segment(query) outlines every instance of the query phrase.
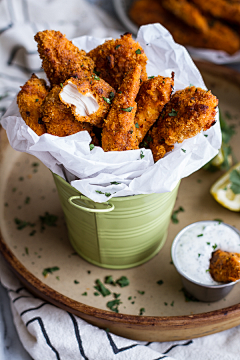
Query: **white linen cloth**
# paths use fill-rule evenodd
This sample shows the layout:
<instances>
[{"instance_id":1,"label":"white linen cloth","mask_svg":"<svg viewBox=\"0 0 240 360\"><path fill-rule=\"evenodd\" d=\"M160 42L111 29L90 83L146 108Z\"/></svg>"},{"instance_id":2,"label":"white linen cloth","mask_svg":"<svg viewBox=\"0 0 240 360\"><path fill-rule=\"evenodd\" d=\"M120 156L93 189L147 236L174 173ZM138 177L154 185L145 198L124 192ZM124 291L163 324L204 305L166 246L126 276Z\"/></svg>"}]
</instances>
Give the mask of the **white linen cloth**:
<instances>
[{"instance_id":1,"label":"white linen cloth","mask_svg":"<svg viewBox=\"0 0 240 360\"><path fill-rule=\"evenodd\" d=\"M134 341L116 336L89 324L77 317L39 299L31 295L19 282L0 259L0 281L8 291L15 325L20 338L24 347L35 360L69 359L73 360L78 359L100 360L117 359L123 360L138 359L156 360L165 358L179 360L231 360L239 358L240 348L239 336L240 332L240 327L199 339L165 343L150 343ZM68 38L89 34L100 37L111 36L115 37L123 32L115 19L113 20L99 9L91 6L82 0L21 0L1 0L0 6L0 109L3 113L19 90L19 86L27 80L32 72L42 76L39 59L36 50L36 46L32 40L35 33L40 30L47 29L57 29L66 34Z\"/></svg>"}]
</instances>

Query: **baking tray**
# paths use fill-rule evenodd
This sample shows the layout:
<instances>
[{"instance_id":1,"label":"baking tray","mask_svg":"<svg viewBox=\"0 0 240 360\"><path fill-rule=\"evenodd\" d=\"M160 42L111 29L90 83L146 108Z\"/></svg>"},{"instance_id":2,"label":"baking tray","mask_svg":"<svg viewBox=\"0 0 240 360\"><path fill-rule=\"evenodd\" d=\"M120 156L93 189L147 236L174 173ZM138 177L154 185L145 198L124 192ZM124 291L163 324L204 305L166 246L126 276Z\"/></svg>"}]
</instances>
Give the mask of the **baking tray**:
<instances>
[{"instance_id":1,"label":"baking tray","mask_svg":"<svg viewBox=\"0 0 240 360\"><path fill-rule=\"evenodd\" d=\"M102 328L107 328L113 333L133 339L148 341L169 341L194 338L218 332L240 324L240 284L236 285L232 292L223 300L213 303L196 302L189 299L183 291L180 278L171 262L170 251L171 244L176 234L184 227L194 221L220 219L240 229L239 213L234 213L222 207L210 196L209 189L212 183L220 176L221 172L212 173L201 170L182 180L175 208L183 207L184 211L178 214L179 224L170 224L167 242L158 255L143 265L127 270L116 270L102 269L87 262L75 254L68 240L66 227L51 172L37 159L30 155L13 151L6 138L5 131L1 128L1 157L1 185L0 190L1 202L0 213L1 229L0 250L4 258L12 270L26 287L34 294L65 310L69 311L91 323ZM231 124L235 125L235 132L239 133L240 123L240 74L230 69L210 64L197 62L197 65L201 71L207 85L220 100L220 106L225 119ZM112 312L106 307L106 303L114 298L112 294L106 297L94 295L94 287L96 278L102 280L109 275L116 279L126 275L130 281L130 286L123 287L108 285L112 293L120 293L121 302L118 313ZM45 229L41 229L41 222L39 216L45 216L46 212L57 216L56 226L45 225ZM240 146L237 134L232 137L231 144L237 161L239 161ZM59 266L59 270L46 277L42 275L44 268ZM18 230L14 219L18 219L29 223L22 230ZM145 310L142 316L138 315L143 307ZM157 283L160 279L163 283L161 285Z\"/></svg>"}]
</instances>

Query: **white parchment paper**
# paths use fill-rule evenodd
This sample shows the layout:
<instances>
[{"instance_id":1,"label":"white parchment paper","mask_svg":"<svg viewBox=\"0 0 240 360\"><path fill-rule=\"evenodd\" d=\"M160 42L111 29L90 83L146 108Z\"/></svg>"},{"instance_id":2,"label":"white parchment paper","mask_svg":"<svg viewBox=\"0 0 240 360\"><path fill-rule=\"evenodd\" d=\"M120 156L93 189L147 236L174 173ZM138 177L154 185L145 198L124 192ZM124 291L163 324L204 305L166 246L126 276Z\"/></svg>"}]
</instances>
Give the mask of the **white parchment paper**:
<instances>
[{"instance_id":1,"label":"white parchment paper","mask_svg":"<svg viewBox=\"0 0 240 360\"><path fill-rule=\"evenodd\" d=\"M151 150L145 149L117 152L105 152L99 147L95 147L91 152L89 146L91 138L87 131L80 132L66 137L59 137L49 134L38 135L26 125L19 113L15 99L2 119L2 126L6 129L8 138L11 145L15 150L32 154L44 163L49 169L67 180L72 179L71 185L95 202L103 202L113 197L141 194L169 192L174 189L180 179L185 177L196 171L217 154L221 144L221 133L217 113L216 124L205 133L206 138L202 132L196 136L181 143L175 145L174 150L154 164ZM202 88L206 88L201 76L185 48L175 43L169 32L158 23L141 27L138 33L137 40L143 48L148 58L147 71L149 76L156 75L171 76L171 72L175 71L175 86L174 91L187 87L191 84ZM84 36L73 40L74 44L80 48L88 51L102 43L106 40ZM116 182L121 184L115 185L110 182ZM100 195L96 190L105 193Z\"/></svg>"}]
</instances>

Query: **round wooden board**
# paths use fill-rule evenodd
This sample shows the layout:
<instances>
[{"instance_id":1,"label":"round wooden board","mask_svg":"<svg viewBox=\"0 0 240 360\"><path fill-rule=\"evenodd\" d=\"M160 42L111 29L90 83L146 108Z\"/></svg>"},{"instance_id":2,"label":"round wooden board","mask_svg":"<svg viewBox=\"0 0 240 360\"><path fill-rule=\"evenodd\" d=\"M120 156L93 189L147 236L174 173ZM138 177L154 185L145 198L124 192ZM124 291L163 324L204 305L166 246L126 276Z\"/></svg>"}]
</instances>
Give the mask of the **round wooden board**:
<instances>
[{"instance_id":1,"label":"round wooden board","mask_svg":"<svg viewBox=\"0 0 240 360\"><path fill-rule=\"evenodd\" d=\"M0 193L1 199L0 214L1 228L0 251L11 269L31 292L57 306L73 313L89 322L102 328L108 328L113 333L133 339L149 341L169 341L194 338L218 332L240 324L240 306L239 283L225 299L214 303L207 303L191 301L185 297L180 278L171 262L170 252L171 244L176 234L185 226L195 221L219 218L240 229L239 213L233 213L217 204L209 193L210 186L221 174L221 172L211 173L201 170L182 180L175 208L183 207L185 211L178 214L179 224L170 224L168 238L161 252L148 262L136 268L125 270L109 270L100 268L90 264L75 254L69 243L63 215L50 171L33 156L15 151L10 147L6 138L5 131L1 128L1 156L1 182ZM229 124L234 124L237 134L240 128L240 74L232 70L207 63L197 63L207 85L219 99L222 112ZM129 277L130 285L124 288L108 286L112 293L120 294L121 303L118 314L107 310L106 303L114 298L112 294L106 297L94 295L95 279L103 281L106 275L112 275L115 280L123 275ZM41 232L41 222L39 216L43 216L46 212L59 216L55 226L46 226ZM240 146L237 135L234 135L230 142L238 162ZM57 266L61 269L46 277L42 275L43 268ZM19 231L14 219L20 219L36 226L31 227L29 224ZM140 308L145 308L144 316L139 316ZM160 280L164 281L161 286L156 283Z\"/></svg>"}]
</instances>

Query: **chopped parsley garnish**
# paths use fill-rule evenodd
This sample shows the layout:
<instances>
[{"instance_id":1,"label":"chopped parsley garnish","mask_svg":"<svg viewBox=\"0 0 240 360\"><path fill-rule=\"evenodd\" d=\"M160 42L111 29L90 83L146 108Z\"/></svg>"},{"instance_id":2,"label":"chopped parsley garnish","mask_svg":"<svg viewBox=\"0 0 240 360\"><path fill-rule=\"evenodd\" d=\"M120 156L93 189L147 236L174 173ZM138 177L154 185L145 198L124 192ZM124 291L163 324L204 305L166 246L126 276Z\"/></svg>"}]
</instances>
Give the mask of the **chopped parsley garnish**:
<instances>
[{"instance_id":1,"label":"chopped parsley garnish","mask_svg":"<svg viewBox=\"0 0 240 360\"><path fill-rule=\"evenodd\" d=\"M172 116L177 116L177 114L178 112L172 108L172 112L171 112L167 115Z\"/></svg>"},{"instance_id":2,"label":"chopped parsley garnish","mask_svg":"<svg viewBox=\"0 0 240 360\"><path fill-rule=\"evenodd\" d=\"M172 301L172 304L171 302L170 306L174 306L174 301Z\"/></svg>"},{"instance_id":3,"label":"chopped parsley garnish","mask_svg":"<svg viewBox=\"0 0 240 360\"><path fill-rule=\"evenodd\" d=\"M135 127L138 128L139 128L139 124L137 123L135 123Z\"/></svg>"},{"instance_id":4,"label":"chopped parsley garnish","mask_svg":"<svg viewBox=\"0 0 240 360\"><path fill-rule=\"evenodd\" d=\"M6 201L4 204L5 207L8 207L8 203Z\"/></svg>"},{"instance_id":5,"label":"chopped parsley garnish","mask_svg":"<svg viewBox=\"0 0 240 360\"><path fill-rule=\"evenodd\" d=\"M105 196L108 197L112 196L111 195L111 193L105 192Z\"/></svg>"},{"instance_id":6,"label":"chopped parsley garnish","mask_svg":"<svg viewBox=\"0 0 240 360\"><path fill-rule=\"evenodd\" d=\"M121 276L117 281L116 279L116 283L122 287L128 286L130 283L130 282L126 276Z\"/></svg>"},{"instance_id":7,"label":"chopped parsley garnish","mask_svg":"<svg viewBox=\"0 0 240 360\"><path fill-rule=\"evenodd\" d=\"M112 300L108 302L107 303L107 307L114 312L118 313L119 312L118 307L121 303L120 299L114 299L116 300Z\"/></svg>"},{"instance_id":8,"label":"chopped parsley garnish","mask_svg":"<svg viewBox=\"0 0 240 360\"><path fill-rule=\"evenodd\" d=\"M60 84L60 85L63 89L63 84L61 83Z\"/></svg>"},{"instance_id":9,"label":"chopped parsley garnish","mask_svg":"<svg viewBox=\"0 0 240 360\"><path fill-rule=\"evenodd\" d=\"M21 230L27 226L32 226L30 227L36 226L34 225L36 224L32 223L18 219L19 218L15 218L14 220L18 230Z\"/></svg>"},{"instance_id":10,"label":"chopped parsley garnish","mask_svg":"<svg viewBox=\"0 0 240 360\"><path fill-rule=\"evenodd\" d=\"M230 188L233 192L235 194L240 194L240 172L235 169L231 171L230 176L231 185Z\"/></svg>"},{"instance_id":11,"label":"chopped parsley garnish","mask_svg":"<svg viewBox=\"0 0 240 360\"><path fill-rule=\"evenodd\" d=\"M145 155L144 155L142 150L141 149L140 156L141 159L145 157Z\"/></svg>"},{"instance_id":12,"label":"chopped parsley garnish","mask_svg":"<svg viewBox=\"0 0 240 360\"><path fill-rule=\"evenodd\" d=\"M79 284L79 281L75 280L74 279L74 284Z\"/></svg>"},{"instance_id":13,"label":"chopped parsley garnish","mask_svg":"<svg viewBox=\"0 0 240 360\"><path fill-rule=\"evenodd\" d=\"M211 247L215 250L217 248L217 244L215 244Z\"/></svg>"},{"instance_id":14,"label":"chopped parsley garnish","mask_svg":"<svg viewBox=\"0 0 240 360\"><path fill-rule=\"evenodd\" d=\"M35 99L35 102L38 102L39 100L40 99Z\"/></svg>"},{"instance_id":15,"label":"chopped parsley garnish","mask_svg":"<svg viewBox=\"0 0 240 360\"><path fill-rule=\"evenodd\" d=\"M96 281L96 283L97 285L93 287L97 290L97 291L101 293L104 297L111 294L111 293L103 284L98 278Z\"/></svg>"},{"instance_id":16,"label":"chopped parsley garnish","mask_svg":"<svg viewBox=\"0 0 240 360\"><path fill-rule=\"evenodd\" d=\"M210 245L210 242L206 242L207 245Z\"/></svg>"},{"instance_id":17,"label":"chopped parsley garnish","mask_svg":"<svg viewBox=\"0 0 240 360\"><path fill-rule=\"evenodd\" d=\"M202 256L200 255L202 254L198 253L198 257Z\"/></svg>"},{"instance_id":18,"label":"chopped parsley garnish","mask_svg":"<svg viewBox=\"0 0 240 360\"><path fill-rule=\"evenodd\" d=\"M174 211L171 217L172 222L175 224L179 223L179 221L177 217L178 213L180 212L184 212L183 206L182 208L181 206L176 210Z\"/></svg>"},{"instance_id":19,"label":"chopped parsley garnish","mask_svg":"<svg viewBox=\"0 0 240 360\"><path fill-rule=\"evenodd\" d=\"M131 304L135 304L135 301L132 301Z\"/></svg>"},{"instance_id":20,"label":"chopped parsley garnish","mask_svg":"<svg viewBox=\"0 0 240 360\"><path fill-rule=\"evenodd\" d=\"M139 49L138 49L134 52L137 54L141 54L141 50Z\"/></svg>"},{"instance_id":21,"label":"chopped parsley garnish","mask_svg":"<svg viewBox=\"0 0 240 360\"><path fill-rule=\"evenodd\" d=\"M99 292L94 292L94 296L99 296L100 295Z\"/></svg>"},{"instance_id":22,"label":"chopped parsley garnish","mask_svg":"<svg viewBox=\"0 0 240 360\"><path fill-rule=\"evenodd\" d=\"M113 99L115 95L114 92L111 91L109 94L109 97L112 102L112 98Z\"/></svg>"},{"instance_id":23,"label":"chopped parsley garnish","mask_svg":"<svg viewBox=\"0 0 240 360\"><path fill-rule=\"evenodd\" d=\"M119 94L122 94L122 91L118 91Z\"/></svg>"},{"instance_id":24,"label":"chopped parsley garnish","mask_svg":"<svg viewBox=\"0 0 240 360\"><path fill-rule=\"evenodd\" d=\"M35 162L33 164L32 162L32 167L38 167L39 165L39 163Z\"/></svg>"},{"instance_id":25,"label":"chopped parsley garnish","mask_svg":"<svg viewBox=\"0 0 240 360\"><path fill-rule=\"evenodd\" d=\"M127 112L131 112L133 108L134 107L129 107L127 108L121 108L121 110Z\"/></svg>"},{"instance_id":26,"label":"chopped parsley garnish","mask_svg":"<svg viewBox=\"0 0 240 360\"><path fill-rule=\"evenodd\" d=\"M223 220L221 219L216 219L218 218L212 220L217 221L218 221L219 224L223 222Z\"/></svg>"},{"instance_id":27,"label":"chopped parsley garnish","mask_svg":"<svg viewBox=\"0 0 240 360\"><path fill-rule=\"evenodd\" d=\"M42 274L45 278L48 274L51 274L56 271L60 270L60 268L56 266L53 267L45 268L42 273Z\"/></svg>"},{"instance_id":28,"label":"chopped parsley garnish","mask_svg":"<svg viewBox=\"0 0 240 360\"><path fill-rule=\"evenodd\" d=\"M26 196L25 203L25 204L29 204L30 200L30 199L29 195L27 198Z\"/></svg>"},{"instance_id":29,"label":"chopped parsley garnish","mask_svg":"<svg viewBox=\"0 0 240 360\"><path fill-rule=\"evenodd\" d=\"M202 234L198 234L197 237L202 237L204 235Z\"/></svg>"},{"instance_id":30,"label":"chopped parsley garnish","mask_svg":"<svg viewBox=\"0 0 240 360\"><path fill-rule=\"evenodd\" d=\"M29 255L29 252L28 247L25 247L25 251L26 255Z\"/></svg>"},{"instance_id":31,"label":"chopped parsley garnish","mask_svg":"<svg viewBox=\"0 0 240 360\"><path fill-rule=\"evenodd\" d=\"M89 270L86 272L89 274L91 274L91 271Z\"/></svg>"},{"instance_id":32,"label":"chopped parsley garnish","mask_svg":"<svg viewBox=\"0 0 240 360\"><path fill-rule=\"evenodd\" d=\"M85 292L80 295L84 296L87 296L87 292Z\"/></svg>"},{"instance_id":33,"label":"chopped parsley garnish","mask_svg":"<svg viewBox=\"0 0 240 360\"><path fill-rule=\"evenodd\" d=\"M58 276L55 277L57 278L55 279L60 280L60 277Z\"/></svg>"},{"instance_id":34,"label":"chopped parsley garnish","mask_svg":"<svg viewBox=\"0 0 240 360\"><path fill-rule=\"evenodd\" d=\"M164 305L167 306L169 304L166 302L164 302Z\"/></svg>"},{"instance_id":35,"label":"chopped parsley garnish","mask_svg":"<svg viewBox=\"0 0 240 360\"><path fill-rule=\"evenodd\" d=\"M36 232L36 230L32 230L29 234L29 236L34 236L34 235Z\"/></svg>"},{"instance_id":36,"label":"chopped parsley garnish","mask_svg":"<svg viewBox=\"0 0 240 360\"><path fill-rule=\"evenodd\" d=\"M100 78L96 75L92 75L92 76L94 79L95 80L100 80Z\"/></svg>"},{"instance_id":37,"label":"chopped parsley garnish","mask_svg":"<svg viewBox=\"0 0 240 360\"><path fill-rule=\"evenodd\" d=\"M96 190L95 191L95 192L100 194L104 194L102 191Z\"/></svg>"},{"instance_id":38,"label":"chopped parsley garnish","mask_svg":"<svg viewBox=\"0 0 240 360\"><path fill-rule=\"evenodd\" d=\"M21 176L20 178L19 176L19 181L23 181L24 179L25 178Z\"/></svg>"},{"instance_id":39,"label":"chopped parsley garnish","mask_svg":"<svg viewBox=\"0 0 240 360\"><path fill-rule=\"evenodd\" d=\"M128 300L132 300L132 296L130 296L129 295Z\"/></svg>"},{"instance_id":40,"label":"chopped parsley garnish","mask_svg":"<svg viewBox=\"0 0 240 360\"><path fill-rule=\"evenodd\" d=\"M44 216L39 216L39 218L41 222L41 231L45 230L45 226L43 225L52 226L56 226L56 221L58 220L58 216L51 214L50 214L47 212L46 211Z\"/></svg>"},{"instance_id":41,"label":"chopped parsley garnish","mask_svg":"<svg viewBox=\"0 0 240 360\"><path fill-rule=\"evenodd\" d=\"M138 292L140 295L144 295L145 293L145 291L142 291L138 290Z\"/></svg>"},{"instance_id":42,"label":"chopped parsley garnish","mask_svg":"<svg viewBox=\"0 0 240 360\"><path fill-rule=\"evenodd\" d=\"M120 44L116 46L115 49L117 50L121 45Z\"/></svg>"},{"instance_id":43,"label":"chopped parsley garnish","mask_svg":"<svg viewBox=\"0 0 240 360\"><path fill-rule=\"evenodd\" d=\"M210 269L207 269L206 272L210 272Z\"/></svg>"},{"instance_id":44,"label":"chopped parsley garnish","mask_svg":"<svg viewBox=\"0 0 240 360\"><path fill-rule=\"evenodd\" d=\"M161 82L164 84L165 84L165 81Z\"/></svg>"},{"instance_id":45,"label":"chopped parsley garnish","mask_svg":"<svg viewBox=\"0 0 240 360\"><path fill-rule=\"evenodd\" d=\"M156 77L154 76L148 76L148 79L152 79Z\"/></svg>"},{"instance_id":46,"label":"chopped parsley garnish","mask_svg":"<svg viewBox=\"0 0 240 360\"><path fill-rule=\"evenodd\" d=\"M186 150L182 148L181 149L185 154L186 152Z\"/></svg>"},{"instance_id":47,"label":"chopped parsley garnish","mask_svg":"<svg viewBox=\"0 0 240 360\"><path fill-rule=\"evenodd\" d=\"M104 101L108 103L109 104L111 104L111 100L109 98L103 97Z\"/></svg>"},{"instance_id":48,"label":"chopped parsley garnish","mask_svg":"<svg viewBox=\"0 0 240 360\"><path fill-rule=\"evenodd\" d=\"M116 286L116 283L113 279L111 275L110 276L106 276L104 282L106 284L110 284Z\"/></svg>"},{"instance_id":49,"label":"chopped parsley garnish","mask_svg":"<svg viewBox=\"0 0 240 360\"><path fill-rule=\"evenodd\" d=\"M16 192L17 188L15 186L12 190L12 192Z\"/></svg>"},{"instance_id":50,"label":"chopped parsley garnish","mask_svg":"<svg viewBox=\"0 0 240 360\"><path fill-rule=\"evenodd\" d=\"M114 181L109 183L116 185L121 184L121 183Z\"/></svg>"},{"instance_id":51,"label":"chopped parsley garnish","mask_svg":"<svg viewBox=\"0 0 240 360\"><path fill-rule=\"evenodd\" d=\"M163 280L161 280L157 281L157 283L158 285L162 285L164 283Z\"/></svg>"},{"instance_id":52,"label":"chopped parsley garnish","mask_svg":"<svg viewBox=\"0 0 240 360\"><path fill-rule=\"evenodd\" d=\"M120 297L121 296L120 292L119 294L115 293L113 293L114 298L116 299Z\"/></svg>"},{"instance_id":53,"label":"chopped parsley garnish","mask_svg":"<svg viewBox=\"0 0 240 360\"><path fill-rule=\"evenodd\" d=\"M206 137L208 137L208 135L206 134L203 135Z\"/></svg>"},{"instance_id":54,"label":"chopped parsley garnish","mask_svg":"<svg viewBox=\"0 0 240 360\"><path fill-rule=\"evenodd\" d=\"M98 77L101 73L102 72L95 70L94 70L94 72Z\"/></svg>"},{"instance_id":55,"label":"chopped parsley garnish","mask_svg":"<svg viewBox=\"0 0 240 360\"><path fill-rule=\"evenodd\" d=\"M144 314L145 310L145 308L140 308L139 315L140 316Z\"/></svg>"},{"instance_id":56,"label":"chopped parsley garnish","mask_svg":"<svg viewBox=\"0 0 240 360\"><path fill-rule=\"evenodd\" d=\"M90 144L89 147L90 147L90 151L93 150L95 146L93 145L95 144Z\"/></svg>"}]
</instances>

